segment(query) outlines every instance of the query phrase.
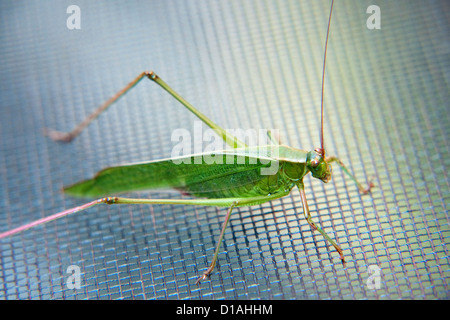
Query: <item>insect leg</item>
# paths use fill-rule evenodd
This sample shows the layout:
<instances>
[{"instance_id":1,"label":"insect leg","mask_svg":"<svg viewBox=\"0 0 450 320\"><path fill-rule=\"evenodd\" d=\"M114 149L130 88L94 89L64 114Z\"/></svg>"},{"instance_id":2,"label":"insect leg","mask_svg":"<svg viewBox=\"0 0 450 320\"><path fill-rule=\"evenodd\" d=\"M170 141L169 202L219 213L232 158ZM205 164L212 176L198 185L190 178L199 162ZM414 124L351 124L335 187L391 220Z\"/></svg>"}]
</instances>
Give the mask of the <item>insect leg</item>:
<instances>
[{"instance_id":1,"label":"insect leg","mask_svg":"<svg viewBox=\"0 0 450 320\"><path fill-rule=\"evenodd\" d=\"M312 221L312 219L307 202L305 193L304 188L303 182L302 182L297 183L297 184L300 194L303 208L303 212L304 214L306 219L313 230L316 230L322 234L326 240L330 242L338 252L341 260L345 267L345 260L342 249L322 230Z\"/></svg>"},{"instance_id":2,"label":"insect leg","mask_svg":"<svg viewBox=\"0 0 450 320\"><path fill-rule=\"evenodd\" d=\"M47 128L44 128L44 134L51 138L52 140L64 142L69 142L71 141L82 132L82 130L94 120L111 105L115 102L121 97L125 94L138 83L146 76L146 72L142 72L142 73L122 89L105 102L92 113L88 116L71 131L66 133Z\"/></svg>"},{"instance_id":3,"label":"insect leg","mask_svg":"<svg viewBox=\"0 0 450 320\"><path fill-rule=\"evenodd\" d=\"M66 210L38 220L36 220L30 223L2 233L0 233L0 239L8 237L29 229L39 225L45 224L46 223L69 215L73 213L79 212L94 206L100 203L108 203L108 198L104 198L95 200L80 206Z\"/></svg>"},{"instance_id":4,"label":"insect leg","mask_svg":"<svg viewBox=\"0 0 450 320\"><path fill-rule=\"evenodd\" d=\"M216 264L220 247L227 225L231 215L231 213L236 204L237 203L233 203L229 208L224 222L222 228L216 248L214 254L212 261L210 265L206 271L204 272L202 276L197 279L196 283L198 286L202 280L208 279Z\"/></svg>"},{"instance_id":5,"label":"insect leg","mask_svg":"<svg viewBox=\"0 0 450 320\"><path fill-rule=\"evenodd\" d=\"M26 230L69 215L74 213L79 212L100 204L168 204L191 205L218 206L224 206L229 207L215 251L212 261L209 267L204 273L196 282L197 285L203 280L208 278L215 266L218 258L219 249L225 233L226 227L230 218L233 208L239 206L249 206L263 203L286 196L289 192L288 191L266 196L261 196L245 198L229 198L207 199L141 199L133 198L111 197L105 197L92 201L80 206L63 211L41 219L32 222L17 228L1 233L0 234L0 239L12 236Z\"/></svg>"},{"instance_id":6,"label":"insect leg","mask_svg":"<svg viewBox=\"0 0 450 320\"><path fill-rule=\"evenodd\" d=\"M248 205L257 204L276 199L285 196L285 193L282 193L269 196L248 198L231 198L209 199L144 199L115 197L106 197L95 200L74 208L69 209L29 223L11 230L0 233L0 239L8 237L37 226L50 222L77 212L83 211L99 204L166 204L193 205L216 206L221 206L226 207L231 206L236 202L235 206L242 205Z\"/></svg>"},{"instance_id":7,"label":"insect leg","mask_svg":"<svg viewBox=\"0 0 450 320\"><path fill-rule=\"evenodd\" d=\"M149 79L155 82L159 85L166 91L193 113L202 121L212 129L229 145L234 148L239 148L246 147L246 144L240 141L240 140L228 133L222 128L216 124L199 111L182 97L182 96L177 93L157 75L152 71L146 73L146 75Z\"/></svg>"},{"instance_id":8,"label":"insect leg","mask_svg":"<svg viewBox=\"0 0 450 320\"><path fill-rule=\"evenodd\" d=\"M66 210L32 222L8 231L0 233L0 239L8 237L42 224L53 221L77 212L83 211L99 204L165 204L202 205L225 206L231 205L235 199L163 199L136 199L113 197L105 197L87 203L77 207Z\"/></svg>"},{"instance_id":9,"label":"insect leg","mask_svg":"<svg viewBox=\"0 0 450 320\"><path fill-rule=\"evenodd\" d=\"M289 194L289 191L266 196L261 196L246 198L232 198L210 199L186 199L188 200L180 199L138 199L116 198L115 203L138 203L142 204L146 203L151 204L161 204L165 203L170 204L185 204L215 206L229 206L225 220L222 226L222 229L216 247L211 264L201 277L197 278L196 284L199 285L202 281L208 279L215 267L217 261L221 243L233 209L238 206L249 206L262 203L283 197Z\"/></svg>"},{"instance_id":10,"label":"insect leg","mask_svg":"<svg viewBox=\"0 0 450 320\"><path fill-rule=\"evenodd\" d=\"M236 199L236 200L232 202L229 208L224 222L222 228L212 261L208 269L204 273L196 282L197 286L201 281L208 279L210 275L214 269L216 264L221 243L223 239L226 228L231 215L232 210L237 206L243 206L256 204L261 203L268 201L286 196L290 192L284 192L269 196L261 196L257 197Z\"/></svg>"},{"instance_id":11,"label":"insect leg","mask_svg":"<svg viewBox=\"0 0 450 320\"><path fill-rule=\"evenodd\" d=\"M81 122L70 132L66 133L57 131L50 129L44 129L44 134L56 141L69 142L79 135L84 128L88 125L110 106L125 94L145 77L155 82L193 113L202 121L216 132L221 137L222 137L227 144L234 148L244 147L247 145L225 131L223 128L220 127L200 112L180 95L176 92L157 75L152 71L145 71L140 74L132 81L109 99Z\"/></svg>"},{"instance_id":12,"label":"insect leg","mask_svg":"<svg viewBox=\"0 0 450 320\"><path fill-rule=\"evenodd\" d=\"M333 157L328 157L324 160L328 163L336 162L344 172L345 173L355 182L359 189L361 193L365 194L369 193L371 189L374 185L372 181L369 181L369 185L365 188L359 183L355 177L342 162L341 160L336 157L332 156Z\"/></svg>"}]
</instances>

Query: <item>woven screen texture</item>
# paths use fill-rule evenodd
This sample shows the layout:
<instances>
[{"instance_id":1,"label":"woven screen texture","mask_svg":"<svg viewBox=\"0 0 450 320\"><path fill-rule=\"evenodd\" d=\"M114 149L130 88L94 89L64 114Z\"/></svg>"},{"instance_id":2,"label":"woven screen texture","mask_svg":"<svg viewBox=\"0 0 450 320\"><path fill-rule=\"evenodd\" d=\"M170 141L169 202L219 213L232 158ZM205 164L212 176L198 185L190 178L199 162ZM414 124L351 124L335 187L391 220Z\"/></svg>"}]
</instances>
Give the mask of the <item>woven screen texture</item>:
<instances>
[{"instance_id":1,"label":"woven screen texture","mask_svg":"<svg viewBox=\"0 0 450 320\"><path fill-rule=\"evenodd\" d=\"M447 171L450 167L449 140L449 77L450 73L449 4L445 1L378 1L381 29L372 30L367 27L367 9L374 1L344 0L335 3L330 32L325 83L324 139L327 155L337 155L364 185L372 178L375 185L370 195L361 195L353 182L334 164L332 181L326 185L308 175L304 180L309 207L314 221L340 244L348 263L344 269L337 253L304 219L299 192L294 189L289 196L260 205L234 209L211 280L195 286L195 281L210 264L226 212L225 208L171 205L142 205L98 206L0 241L0 299L445 299L449 297L449 183ZM62 187L90 177L107 166L169 158L175 143L170 137L176 128L193 131L199 120L157 85L145 79L90 125L70 144L55 143L42 134L44 127L68 131L145 69L154 71L187 100L225 129L278 129L283 144L309 151L320 145L320 107L322 64L330 1L169 1L77 1L81 29L67 28L75 22L70 1L0 1L0 233L91 200L73 198L61 192ZM163 190L130 194L142 198L189 198L174 191ZM69 285L75 270L79 276L79 289Z\"/></svg>"}]
</instances>

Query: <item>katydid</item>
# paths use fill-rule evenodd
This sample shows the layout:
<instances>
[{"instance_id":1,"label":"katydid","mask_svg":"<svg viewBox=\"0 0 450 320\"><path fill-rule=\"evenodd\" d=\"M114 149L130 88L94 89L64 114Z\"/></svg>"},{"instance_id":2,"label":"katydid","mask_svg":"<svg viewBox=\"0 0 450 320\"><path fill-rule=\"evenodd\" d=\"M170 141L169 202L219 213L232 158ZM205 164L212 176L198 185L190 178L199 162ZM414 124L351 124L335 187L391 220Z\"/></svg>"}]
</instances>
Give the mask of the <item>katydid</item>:
<instances>
[{"instance_id":1,"label":"katydid","mask_svg":"<svg viewBox=\"0 0 450 320\"><path fill-rule=\"evenodd\" d=\"M329 14L322 74L321 121L321 147L309 152L276 143L270 134L273 144L254 147L248 146L209 119L188 102L153 72L144 71L131 82L108 100L69 133L63 133L51 130L44 131L52 140L68 142L79 135L86 126L144 78L150 79L161 87L218 134L231 148L213 153L218 162L210 163L205 161L205 157L213 154L205 153L168 159L111 167L98 172L94 177L64 188L64 192L70 195L99 198L83 205L63 211L0 234L1 239L42 224L102 204L172 204L229 207L226 215L210 266L197 280L197 284L209 277L216 264L221 243L232 212L235 207L258 205L288 195L294 186L298 187L305 218L313 230L317 230L337 251L345 267L345 259L341 247L312 221L305 194L303 178L310 171L312 176L326 183L331 179L331 163L336 162L356 184L362 193L368 193L373 186L371 182L365 189L337 157L325 157L323 130L324 80L327 46L334 0L332 0ZM112 196L118 193L169 187L193 196L193 199L140 199ZM270 167L273 163L277 163L277 170L269 175L261 174L262 169Z\"/></svg>"}]
</instances>

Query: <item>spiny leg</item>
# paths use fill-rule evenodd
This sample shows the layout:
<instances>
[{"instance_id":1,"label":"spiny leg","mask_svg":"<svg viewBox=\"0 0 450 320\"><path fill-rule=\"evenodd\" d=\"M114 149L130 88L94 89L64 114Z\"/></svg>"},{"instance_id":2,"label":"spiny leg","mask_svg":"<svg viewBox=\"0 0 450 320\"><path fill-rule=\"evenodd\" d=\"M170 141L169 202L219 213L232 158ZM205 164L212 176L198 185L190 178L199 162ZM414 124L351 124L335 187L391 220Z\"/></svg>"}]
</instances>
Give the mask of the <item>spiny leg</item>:
<instances>
[{"instance_id":1,"label":"spiny leg","mask_svg":"<svg viewBox=\"0 0 450 320\"><path fill-rule=\"evenodd\" d=\"M217 260L220 243L222 242L225 230L233 208L237 206L247 206L259 204L280 198L285 196L290 192L281 192L279 193L266 196L260 196L245 198L230 198L208 199L144 199L113 197L106 197L92 201L83 205L57 213L55 214L2 233L0 233L0 239L15 235L21 232L45 223L56 220L74 213L79 212L100 204L106 204L110 205L117 204L165 204L188 205L198 205L209 206L230 207L228 211L211 265L201 278L199 278L196 283L200 283L201 280L206 279L213 270Z\"/></svg>"},{"instance_id":2,"label":"spiny leg","mask_svg":"<svg viewBox=\"0 0 450 320\"><path fill-rule=\"evenodd\" d=\"M336 162L344 172L346 174L355 182L359 189L361 193L366 194L368 194L370 191L374 186L373 182L369 180L369 185L365 188L359 183L355 177L348 169L339 158L333 156L325 158L327 159L324 160L328 163Z\"/></svg>"},{"instance_id":3,"label":"spiny leg","mask_svg":"<svg viewBox=\"0 0 450 320\"><path fill-rule=\"evenodd\" d=\"M346 264L342 249L321 229L312 221L312 219L307 202L303 184L304 183L301 182L297 183L297 184L300 194L303 208L303 212L307 221L313 230L316 230L322 234L326 240L330 242L334 247L336 249L340 256L340 258L345 268L345 264Z\"/></svg>"},{"instance_id":4,"label":"spiny leg","mask_svg":"<svg viewBox=\"0 0 450 320\"><path fill-rule=\"evenodd\" d=\"M199 285L201 281L208 279L210 275L214 269L217 261L219 251L221 243L223 239L225 231L233 209L236 205L235 201L229 208L224 222L222 228L221 233L219 237L218 243L217 243L213 258L211 263L207 270L204 272L202 276L197 279L196 284Z\"/></svg>"},{"instance_id":5,"label":"spiny leg","mask_svg":"<svg viewBox=\"0 0 450 320\"><path fill-rule=\"evenodd\" d=\"M289 190L284 192L282 192L268 196L260 196L256 197L246 198L237 199L231 203L226 216L224 223L223 223L221 232L214 254L211 264L201 277L198 278L196 282L197 286L201 281L208 279L210 275L214 269L218 258L219 249L225 233L226 228L228 223L233 209L237 206L246 206L262 203L283 197L289 194Z\"/></svg>"},{"instance_id":6,"label":"spiny leg","mask_svg":"<svg viewBox=\"0 0 450 320\"><path fill-rule=\"evenodd\" d=\"M101 199L95 200L80 206L66 210L38 220L32 222L16 228L7 231L0 234L0 239L15 235L19 233L34 227L40 225L50 222L77 212L82 211L89 208L101 203L107 203L112 199L107 197Z\"/></svg>"},{"instance_id":7,"label":"spiny leg","mask_svg":"<svg viewBox=\"0 0 450 320\"><path fill-rule=\"evenodd\" d=\"M117 204L169 204L192 205L219 206L230 206L237 200L234 198L212 199L139 199L133 198L111 197L105 197L87 203L77 207L66 210L32 222L5 232L0 233L0 239L8 237L37 226L50 222L77 212L83 211L99 204L110 204L108 205Z\"/></svg>"},{"instance_id":8,"label":"spiny leg","mask_svg":"<svg viewBox=\"0 0 450 320\"><path fill-rule=\"evenodd\" d=\"M247 145L228 133L222 128L216 124L199 111L176 92L157 75L152 71L145 71L140 74L132 81L122 89L109 99L78 125L70 132L66 133L57 131L50 129L44 129L44 134L57 141L69 142L81 133L84 128L88 125L110 106L125 94L145 77L155 82L193 113L202 121L211 128L229 145L234 148L244 147Z\"/></svg>"},{"instance_id":9,"label":"spiny leg","mask_svg":"<svg viewBox=\"0 0 450 320\"><path fill-rule=\"evenodd\" d=\"M64 142L70 142L81 133L83 129L87 126L94 120L111 105L115 102L121 97L125 94L138 83L146 76L146 72L142 72L141 74L105 102L92 113L88 116L71 131L66 133L47 128L44 128L44 134L51 138L52 140Z\"/></svg>"}]
</instances>

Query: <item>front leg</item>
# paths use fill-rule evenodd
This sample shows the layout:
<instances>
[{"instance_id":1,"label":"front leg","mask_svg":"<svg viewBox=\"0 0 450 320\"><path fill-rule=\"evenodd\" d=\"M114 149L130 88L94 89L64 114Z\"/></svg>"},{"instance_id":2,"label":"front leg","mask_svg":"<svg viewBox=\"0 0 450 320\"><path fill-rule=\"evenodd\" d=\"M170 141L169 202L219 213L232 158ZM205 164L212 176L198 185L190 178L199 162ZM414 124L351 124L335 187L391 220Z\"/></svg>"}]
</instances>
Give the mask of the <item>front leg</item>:
<instances>
[{"instance_id":1,"label":"front leg","mask_svg":"<svg viewBox=\"0 0 450 320\"><path fill-rule=\"evenodd\" d=\"M362 184L359 183L355 177L348 169L339 158L332 156L333 157L328 157L324 160L328 163L336 162L344 172L346 174L355 182L359 189L361 193L366 194L368 194L370 191L374 186L372 180L370 180L367 187L363 187Z\"/></svg>"}]
</instances>

